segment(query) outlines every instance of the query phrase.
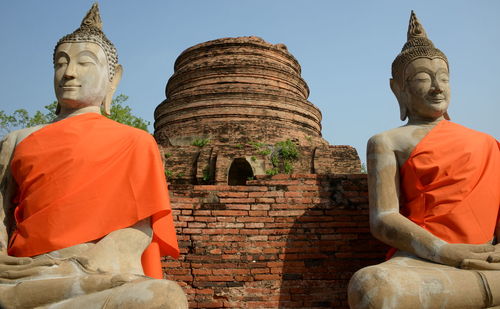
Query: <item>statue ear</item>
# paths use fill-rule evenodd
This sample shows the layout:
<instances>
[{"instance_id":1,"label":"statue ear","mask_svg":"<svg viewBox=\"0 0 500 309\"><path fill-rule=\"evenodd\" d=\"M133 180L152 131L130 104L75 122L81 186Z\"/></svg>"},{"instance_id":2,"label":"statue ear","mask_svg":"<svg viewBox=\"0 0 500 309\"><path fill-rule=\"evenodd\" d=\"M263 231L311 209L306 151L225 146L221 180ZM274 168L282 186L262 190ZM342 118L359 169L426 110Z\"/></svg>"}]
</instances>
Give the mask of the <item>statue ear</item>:
<instances>
[{"instance_id":1,"label":"statue ear","mask_svg":"<svg viewBox=\"0 0 500 309\"><path fill-rule=\"evenodd\" d=\"M447 120L450 120L451 119L448 113L448 112L447 110L444 114L444 118Z\"/></svg>"},{"instance_id":2,"label":"statue ear","mask_svg":"<svg viewBox=\"0 0 500 309\"><path fill-rule=\"evenodd\" d=\"M109 116L111 112L111 104L113 96L120 81L122 76L123 70L122 66L118 64L115 68L115 73L113 78L111 82L110 83L110 87L103 102L103 108L104 114Z\"/></svg>"},{"instance_id":3,"label":"statue ear","mask_svg":"<svg viewBox=\"0 0 500 309\"><path fill-rule=\"evenodd\" d=\"M391 78L390 81L390 87L393 93L396 97L400 110L400 120L405 121L407 117L407 112L406 99L406 95L401 87L401 85L395 80Z\"/></svg>"}]
</instances>

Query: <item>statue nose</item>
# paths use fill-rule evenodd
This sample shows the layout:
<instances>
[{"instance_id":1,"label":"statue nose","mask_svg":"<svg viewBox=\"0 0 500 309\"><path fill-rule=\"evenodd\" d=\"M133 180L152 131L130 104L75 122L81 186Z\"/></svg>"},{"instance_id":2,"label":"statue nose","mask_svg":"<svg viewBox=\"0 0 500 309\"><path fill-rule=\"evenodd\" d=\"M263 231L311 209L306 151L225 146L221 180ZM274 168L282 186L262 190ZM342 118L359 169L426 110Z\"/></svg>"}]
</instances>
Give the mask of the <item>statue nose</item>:
<instances>
[{"instance_id":1,"label":"statue nose","mask_svg":"<svg viewBox=\"0 0 500 309\"><path fill-rule=\"evenodd\" d=\"M433 87L435 88L431 89L431 94L434 95L440 94L444 91L438 87Z\"/></svg>"},{"instance_id":2,"label":"statue nose","mask_svg":"<svg viewBox=\"0 0 500 309\"><path fill-rule=\"evenodd\" d=\"M72 79L75 78L76 73L76 69L75 65L71 62L67 65L65 72L64 70L64 78L68 79Z\"/></svg>"}]
</instances>

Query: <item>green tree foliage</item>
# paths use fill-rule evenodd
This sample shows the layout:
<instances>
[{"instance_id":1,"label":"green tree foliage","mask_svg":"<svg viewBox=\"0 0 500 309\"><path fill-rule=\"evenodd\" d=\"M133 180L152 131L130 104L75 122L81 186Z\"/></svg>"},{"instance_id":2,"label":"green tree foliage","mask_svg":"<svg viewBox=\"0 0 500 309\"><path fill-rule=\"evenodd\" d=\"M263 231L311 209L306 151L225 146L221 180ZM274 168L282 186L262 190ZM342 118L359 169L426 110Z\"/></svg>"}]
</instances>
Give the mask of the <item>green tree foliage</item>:
<instances>
[{"instance_id":1,"label":"green tree foliage","mask_svg":"<svg viewBox=\"0 0 500 309\"><path fill-rule=\"evenodd\" d=\"M128 101L128 96L121 94L113 99L111 107L110 114L109 118L118 122L146 131L148 131L147 127L151 123L143 119L132 114L132 109L127 105L123 104L127 99Z\"/></svg>"},{"instance_id":2,"label":"green tree foliage","mask_svg":"<svg viewBox=\"0 0 500 309\"><path fill-rule=\"evenodd\" d=\"M57 107L57 103L56 101L44 107L46 111L36 111L32 117L26 109L19 109L10 114L6 114L4 111L0 110L0 134L3 135L8 133L14 130L48 123L54 120L56 116L55 112ZM151 123L143 119L132 114L132 109L123 103L129 98L126 95L120 94L113 99L110 116L107 117L118 122L147 131L148 131L147 127Z\"/></svg>"},{"instance_id":3,"label":"green tree foliage","mask_svg":"<svg viewBox=\"0 0 500 309\"><path fill-rule=\"evenodd\" d=\"M0 134L6 134L13 130L34 126L47 123L51 121L56 117L55 113L57 102L53 102L53 103L45 106L45 113L41 111L38 111L31 117L26 109L19 109L15 111L10 115L5 113L4 111L0 110Z\"/></svg>"}]
</instances>

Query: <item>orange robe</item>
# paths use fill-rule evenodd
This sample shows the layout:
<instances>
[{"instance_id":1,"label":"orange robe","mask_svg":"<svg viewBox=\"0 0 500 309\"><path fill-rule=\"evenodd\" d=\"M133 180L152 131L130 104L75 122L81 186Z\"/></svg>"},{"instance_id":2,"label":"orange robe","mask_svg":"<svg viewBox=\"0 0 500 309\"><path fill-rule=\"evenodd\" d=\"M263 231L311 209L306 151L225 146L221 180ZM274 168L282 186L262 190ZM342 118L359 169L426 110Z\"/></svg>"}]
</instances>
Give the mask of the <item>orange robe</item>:
<instances>
[{"instance_id":1,"label":"orange robe","mask_svg":"<svg viewBox=\"0 0 500 309\"><path fill-rule=\"evenodd\" d=\"M400 170L402 196L403 194L401 212L412 221L448 243L482 244L492 240L498 222L500 203L500 145L495 139L488 135L462 126L449 121L443 120L436 125L418 144Z\"/></svg>"},{"instance_id":2,"label":"orange robe","mask_svg":"<svg viewBox=\"0 0 500 309\"><path fill-rule=\"evenodd\" d=\"M176 258L179 253L163 168L157 145L151 135L145 132L113 121L95 113L87 113L62 120L46 126L30 135L17 145L11 163L12 174L19 187L14 202L17 206L14 213L17 226L9 241L8 254L14 256L32 256L99 239L116 230L132 226L139 221L150 217L153 231L153 240L142 256L143 269L146 275L156 278L162 278L160 256L169 255Z\"/></svg>"}]
</instances>

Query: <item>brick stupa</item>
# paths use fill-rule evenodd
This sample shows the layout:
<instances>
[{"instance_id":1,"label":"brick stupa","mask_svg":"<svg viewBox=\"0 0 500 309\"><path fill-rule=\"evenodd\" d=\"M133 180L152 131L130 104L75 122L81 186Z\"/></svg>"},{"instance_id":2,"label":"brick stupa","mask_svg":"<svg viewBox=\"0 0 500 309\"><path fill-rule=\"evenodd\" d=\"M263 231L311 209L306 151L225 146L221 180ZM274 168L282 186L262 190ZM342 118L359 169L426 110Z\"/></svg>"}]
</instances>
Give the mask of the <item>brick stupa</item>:
<instances>
[{"instance_id":1,"label":"brick stupa","mask_svg":"<svg viewBox=\"0 0 500 309\"><path fill-rule=\"evenodd\" d=\"M165 156L168 176L171 182L197 184L245 184L245 180L278 171L283 172L283 168L277 160L281 144L288 140L294 144L299 155L290 162L286 172L297 174L347 174L360 172L360 162L356 150L350 146L331 146L321 135L321 111L308 100L309 88L301 76L301 68L298 62L288 51L284 44L270 44L258 37L240 37L219 39L199 44L185 50L176 60L173 74L166 86L166 99L155 110L155 136Z\"/></svg>"}]
</instances>

